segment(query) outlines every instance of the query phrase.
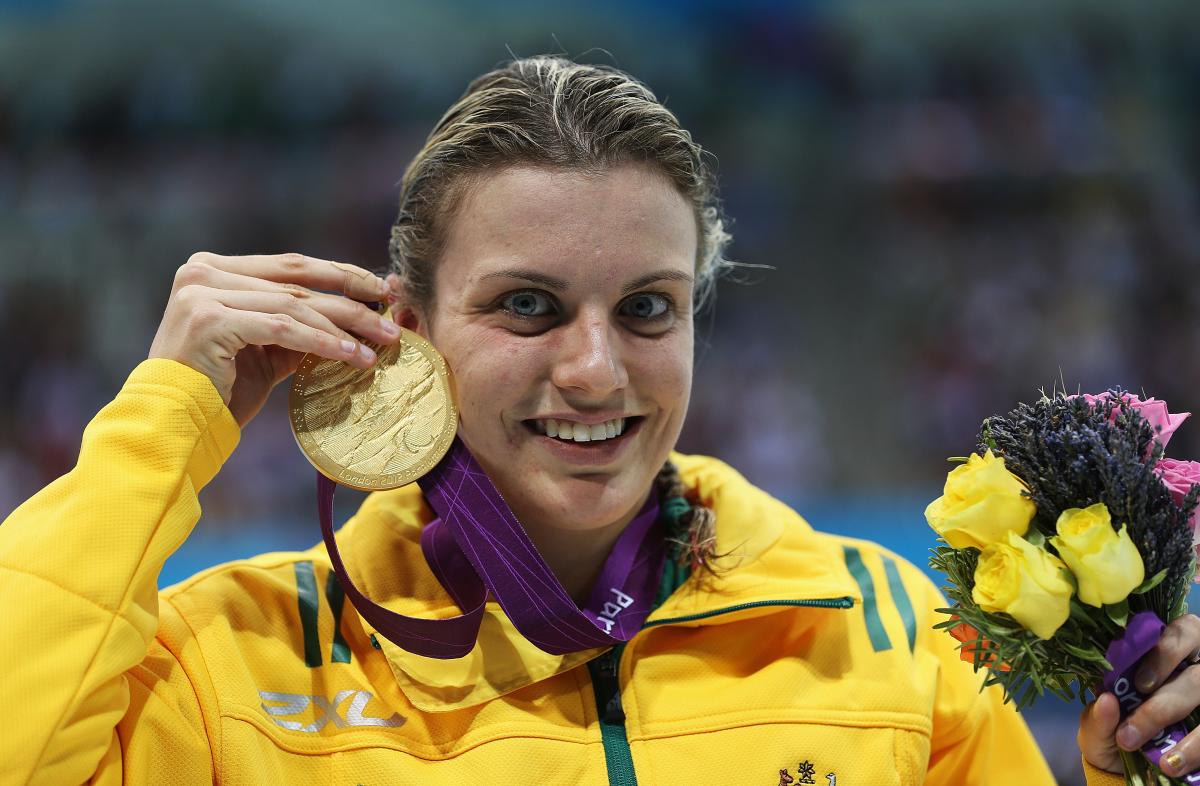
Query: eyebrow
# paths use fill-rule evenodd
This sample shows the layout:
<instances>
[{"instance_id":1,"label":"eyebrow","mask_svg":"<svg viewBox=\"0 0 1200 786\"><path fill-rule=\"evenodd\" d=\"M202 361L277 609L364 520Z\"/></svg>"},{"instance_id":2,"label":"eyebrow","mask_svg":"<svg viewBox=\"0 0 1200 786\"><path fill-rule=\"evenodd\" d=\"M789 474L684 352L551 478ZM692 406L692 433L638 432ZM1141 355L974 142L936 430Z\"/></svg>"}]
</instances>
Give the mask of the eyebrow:
<instances>
[{"instance_id":1,"label":"eyebrow","mask_svg":"<svg viewBox=\"0 0 1200 786\"><path fill-rule=\"evenodd\" d=\"M520 269L507 269L483 275L481 280L488 280L496 278L514 278L536 283L556 291L566 291L569 287L568 282L562 279L547 275L539 271ZM624 286L621 294L627 294L655 282L664 280L681 281L690 283L694 280L690 274L676 269L661 269L642 276Z\"/></svg>"}]
</instances>

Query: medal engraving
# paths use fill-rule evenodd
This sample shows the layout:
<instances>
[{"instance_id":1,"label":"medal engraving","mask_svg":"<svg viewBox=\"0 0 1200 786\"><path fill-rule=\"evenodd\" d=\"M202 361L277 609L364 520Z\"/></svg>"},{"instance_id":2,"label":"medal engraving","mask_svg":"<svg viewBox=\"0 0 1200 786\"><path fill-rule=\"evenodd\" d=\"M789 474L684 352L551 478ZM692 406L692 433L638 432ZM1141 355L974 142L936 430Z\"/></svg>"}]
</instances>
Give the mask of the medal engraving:
<instances>
[{"instance_id":1,"label":"medal engraving","mask_svg":"<svg viewBox=\"0 0 1200 786\"><path fill-rule=\"evenodd\" d=\"M325 476L342 485L362 490L383 490L405 485L424 475L445 455L456 433L458 417L450 372L442 356L422 337L404 328L399 342L389 345L367 344L376 351L378 360L370 369L359 369L343 362L307 354L294 375L289 402L290 419L296 440L309 461Z\"/></svg>"}]
</instances>

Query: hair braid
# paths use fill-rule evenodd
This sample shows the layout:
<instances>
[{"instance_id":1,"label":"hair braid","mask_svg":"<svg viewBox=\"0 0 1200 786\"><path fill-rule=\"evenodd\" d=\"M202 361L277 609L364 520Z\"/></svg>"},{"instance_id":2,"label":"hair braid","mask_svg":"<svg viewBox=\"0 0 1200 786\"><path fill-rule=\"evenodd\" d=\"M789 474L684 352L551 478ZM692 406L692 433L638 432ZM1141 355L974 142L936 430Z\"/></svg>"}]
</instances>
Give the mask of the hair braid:
<instances>
[{"instance_id":1,"label":"hair braid","mask_svg":"<svg viewBox=\"0 0 1200 786\"><path fill-rule=\"evenodd\" d=\"M671 461L667 461L660 470L655 479L663 510L668 522L666 539L671 546L670 556L679 564L693 571L701 569L710 574L716 575L715 560L722 555L716 554L716 520L715 513L696 499L689 496L678 469Z\"/></svg>"}]
</instances>

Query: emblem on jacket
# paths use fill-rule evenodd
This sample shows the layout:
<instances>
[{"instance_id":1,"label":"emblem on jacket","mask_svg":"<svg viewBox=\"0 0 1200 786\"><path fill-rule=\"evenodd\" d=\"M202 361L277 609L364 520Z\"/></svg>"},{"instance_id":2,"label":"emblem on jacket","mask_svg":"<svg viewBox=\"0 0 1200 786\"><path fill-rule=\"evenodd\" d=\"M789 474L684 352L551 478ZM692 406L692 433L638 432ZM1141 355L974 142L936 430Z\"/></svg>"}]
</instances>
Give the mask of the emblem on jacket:
<instances>
[{"instance_id":1,"label":"emblem on jacket","mask_svg":"<svg viewBox=\"0 0 1200 786\"><path fill-rule=\"evenodd\" d=\"M370 692L358 690L344 690L339 692L330 700L323 696L259 691L263 709L271 718L276 725L289 730L314 733L321 731L331 721L337 728L370 726L377 727L399 727L407 720L397 712L388 717L376 717L364 714L366 707L373 697ZM343 715L340 709L352 695L352 700ZM307 716L310 709L316 715L310 721ZM305 714L305 719L285 719Z\"/></svg>"},{"instance_id":2,"label":"emblem on jacket","mask_svg":"<svg viewBox=\"0 0 1200 786\"><path fill-rule=\"evenodd\" d=\"M787 769L779 769L779 786L789 786L805 784L816 784L815 777L816 768L810 761L804 760L798 764L795 778ZM837 778L835 773L830 772L825 775L827 786L837 786Z\"/></svg>"}]
</instances>

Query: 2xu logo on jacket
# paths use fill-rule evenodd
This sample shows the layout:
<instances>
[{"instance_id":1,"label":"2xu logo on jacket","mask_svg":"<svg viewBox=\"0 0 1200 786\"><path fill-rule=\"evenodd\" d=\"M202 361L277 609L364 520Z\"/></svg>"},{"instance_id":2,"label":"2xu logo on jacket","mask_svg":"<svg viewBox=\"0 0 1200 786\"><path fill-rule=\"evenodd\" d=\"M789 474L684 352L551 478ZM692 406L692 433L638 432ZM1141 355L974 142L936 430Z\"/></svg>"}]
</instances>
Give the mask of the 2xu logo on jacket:
<instances>
[{"instance_id":1,"label":"2xu logo on jacket","mask_svg":"<svg viewBox=\"0 0 1200 786\"><path fill-rule=\"evenodd\" d=\"M400 727L406 719L397 712L386 718L366 715L364 711L373 696L370 692L359 690L341 690L330 700L323 696L259 691L263 709L278 726L289 730L313 733L321 731L331 721L336 728L355 727ZM316 714L315 719L307 723L297 720L285 720L290 716L297 716L305 713L311 708ZM338 710L350 696L354 697L344 715Z\"/></svg>"}]
</instances>

